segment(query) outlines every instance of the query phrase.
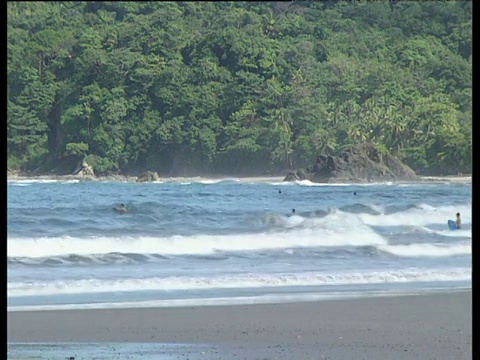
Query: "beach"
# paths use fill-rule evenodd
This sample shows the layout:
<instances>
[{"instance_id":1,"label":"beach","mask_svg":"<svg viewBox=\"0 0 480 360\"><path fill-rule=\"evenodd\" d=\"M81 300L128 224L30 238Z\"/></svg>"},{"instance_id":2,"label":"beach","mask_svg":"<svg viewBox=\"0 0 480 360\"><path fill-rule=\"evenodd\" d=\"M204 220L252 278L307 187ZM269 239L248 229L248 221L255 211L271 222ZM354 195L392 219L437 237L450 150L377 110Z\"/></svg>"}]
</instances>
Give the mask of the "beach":
<instances>
[{"instance_id":1,"label":"beach","mask_svg":"<svg viewBox=\"0 0 480 360\"><path fill-rule=\"evenodd\" d=\"M127 182L136 182L138 176L124 175L98 176L94 178L90 177L85 177L78 175L31 175L15 173L7 173L7 180L12 181L100 181ZM218 175L216 176L164 177L160 177L157 182L188 182L223 181L234 181L246 183L280 183L284 181L286 175L266 176L236 176ZM402 183L444 183L467 184L471 184L472 176L468 175L455 176L419 176L417 180L407 181L392 181ZM342 183L346 182L333 179L329 184ZM363 184L364 182L349 181L349 183L356 183ZM384 182L391 182L386 180Z\"/></svg>"},{"instance_id":2,"label":"beach","mask_svg":"<svg viewBox=\"0 0 480 360\"><path fill-rule=\"evenodd\" d=\"M7 343L31 343L64 342L87 343L99 342L112 343L174 343L191 345L184 348L181 358L194 358L198 355L205 359L437 359L472 359L472 295L471 290L430 294L356 298L292 303L161 308L104 309L35 311L16 311L7 313ZM195 350L195 343L202 347Z\"/></svg>"},{"instance_id":3,"label":"beach","mask_svg":"<svg viewBox=\"0 0 480 360\"><path fill-rule=\"evenodd\" d=\"M264 359L468 359L472 358L471 239L471 184L446 182L346 184L339 185L302 182L285 183L276 178L232 178L226 179L188 178L164 179L152 184L118 180L92 181L38 178L8 180L7 293L7 324L8 360L123 359L133 360ZM458 212L462 213L463 229L452 231L445 225ZM123 203L130 210L121 216L112 209Z\"/></svg>"}]
</instances>

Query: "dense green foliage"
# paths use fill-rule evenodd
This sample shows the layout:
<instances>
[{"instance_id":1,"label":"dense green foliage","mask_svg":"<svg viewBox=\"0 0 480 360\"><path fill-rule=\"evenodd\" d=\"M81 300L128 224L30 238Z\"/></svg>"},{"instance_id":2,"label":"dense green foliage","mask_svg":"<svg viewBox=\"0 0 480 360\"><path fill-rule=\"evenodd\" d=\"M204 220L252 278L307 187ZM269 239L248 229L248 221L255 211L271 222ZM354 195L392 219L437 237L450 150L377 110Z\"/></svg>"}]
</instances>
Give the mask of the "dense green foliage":
<instances>
[{"instance_id":1,"label":"dense green foliage","mask_svg":"<svg viewBox=\"0 0 480 360\"><path fill-rule=\"evenodd\" d=\"M420 174L471 172L472 125L472 3L459 1L251 2L196 2L8 2L8 46L7 139L9 167L26 170L54 167L65 157L89 157L98 173L156 170L161 174L236 173L251 174L300 167L312 162L319 153L337 153L355 144L369 142L394 153Z\"/></svg>"}]
</instances>

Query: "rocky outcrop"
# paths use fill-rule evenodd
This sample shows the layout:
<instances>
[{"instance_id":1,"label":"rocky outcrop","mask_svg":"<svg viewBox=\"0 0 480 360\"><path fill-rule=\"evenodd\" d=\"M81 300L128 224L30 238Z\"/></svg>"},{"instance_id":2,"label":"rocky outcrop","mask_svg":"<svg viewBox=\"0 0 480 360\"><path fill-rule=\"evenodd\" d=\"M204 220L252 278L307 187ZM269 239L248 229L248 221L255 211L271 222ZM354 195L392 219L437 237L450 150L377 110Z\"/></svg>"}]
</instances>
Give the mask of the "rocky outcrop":
<instances>
[{"instance_id":1,"label":"rocky outcrop","mask_svg":"<svg viewBox=\"0 0 480 360\"><path fill-rule=\"evenodd\" d=\"M341 182L356 182L389 181L396 180L400 181L417 180L417 176L411 168L404 164L396 157L388 153L383 153L370 144L363 144L351 148L351 149L337 156L319 155L315 164L311 165L304 169L300 169L289 172L283 181L309 180L318 183Z\"/></svg>"},{"instance_id":2,"label":"rocky outcrop","mask_svg":"<svg viewBox=\"0 0 480 360\"><path fill-rule=\"evenodd\" d=\"M79 165L72 175L82 178L92 178L92 179L96 178L93 167L90 165L84 160L83 159L80 165Z\"/></svg>"},{"instance_id":3,"label":"rocky outcrop","mask_svg":"<svg viewBox=\"0 0 480 360\"><path fill-rule=\"evenodd\" d=\"M14 178L20 176L20 171L16 170L13 170L7 167L7 178Z\"/></svg>"},{"instance_id":4,"label":"rocky outcrop","mask_svg":"<svg viewBox=\"0 0 480 360\"><path fill-rule=\"evenodd\" d=\"M157 181L159 180L159 176L157 172L146 171L146 172L139 176L136 180L136 182L148 182Z\"/></svg>"}]
</instances>

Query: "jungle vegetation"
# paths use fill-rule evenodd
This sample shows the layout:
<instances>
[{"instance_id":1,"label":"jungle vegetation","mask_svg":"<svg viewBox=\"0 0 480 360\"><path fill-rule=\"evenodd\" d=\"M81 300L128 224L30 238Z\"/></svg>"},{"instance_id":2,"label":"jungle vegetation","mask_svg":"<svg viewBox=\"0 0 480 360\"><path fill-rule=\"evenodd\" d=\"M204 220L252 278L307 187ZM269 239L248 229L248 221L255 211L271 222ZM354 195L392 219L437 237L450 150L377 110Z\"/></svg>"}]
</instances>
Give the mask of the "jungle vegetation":
<instances>
[{"instance_id":1,"label":"jungle vegetation","mask_svg":"<svg viewBox=\"0 0 480 360\"><path fill-rule=\"evenodd\" d=\"M54 169L64 162L85 158L93 165L97 174L124 173L153 170L162 174L253 174L278 173L312 163L318 154L337 154L356 144L368 142L397 156L419 174L451 174L472 172L472 1L389 1L187 2L48 2L7 2L7 167L26 171Z\"/></svg>"}]
</instances>

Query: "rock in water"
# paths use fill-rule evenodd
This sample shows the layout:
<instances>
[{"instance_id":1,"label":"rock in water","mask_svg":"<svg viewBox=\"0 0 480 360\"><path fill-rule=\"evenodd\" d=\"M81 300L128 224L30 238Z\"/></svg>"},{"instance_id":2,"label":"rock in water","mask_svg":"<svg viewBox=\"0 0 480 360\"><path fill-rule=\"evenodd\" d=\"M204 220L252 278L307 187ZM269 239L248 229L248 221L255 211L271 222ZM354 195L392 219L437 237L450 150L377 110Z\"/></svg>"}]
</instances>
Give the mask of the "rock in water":
<instances>
[{"instance_id":1,"label":"rock in water","mask_svg":"<svg viewBox=\"0 0 480 360\"><path fill-rule=\"evenodd\" d=\"M96 178L93 167L90 165L84 160L83 159L81 166L77 167L79 168L72 174L83 178Z\"/></svg>"},{"instance_id":2,"label":"rock in water","mask_svg":"<svg viewBox=\"0 0 480 360\"><path fill-rule=\"evenodd\" d=\"M157 172L146 171L146 172L141 175L137 178L136 182L148 182L157 181L159 180L159 176Z\"/></svg>"},{"instance_id":3,"label":"rock in water","mask_svg":"<svg viewBox=\"0 0 480 360\"><path fill-rule=\"evenodd\" d=\"M341 182L367 182L374 181L413 180L417 179L415 172L397 158L389 153L381 152L373 144L361 144L353 147L347 151L336 156L324 155L319 155L315 164L309 166L305 169L300 169L289 172L283 181L309 180L318 183Z\"/></svg>"}]
</instances>

